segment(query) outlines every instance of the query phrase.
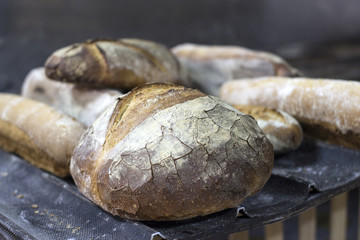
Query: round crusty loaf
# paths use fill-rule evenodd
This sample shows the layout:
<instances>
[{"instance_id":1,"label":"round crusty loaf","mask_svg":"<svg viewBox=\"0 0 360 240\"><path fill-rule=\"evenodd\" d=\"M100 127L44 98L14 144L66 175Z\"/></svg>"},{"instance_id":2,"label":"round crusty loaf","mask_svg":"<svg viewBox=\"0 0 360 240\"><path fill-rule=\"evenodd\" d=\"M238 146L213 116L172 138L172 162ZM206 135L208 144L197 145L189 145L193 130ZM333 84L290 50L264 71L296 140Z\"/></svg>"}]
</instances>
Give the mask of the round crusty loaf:
<instances>
[{"instance_id":1,"label":"round crusty loaf","mask_svg":"<svg viewBox=\"0 0 360 240\"><path fill-rule=\"evenodd\" d=\"M71 162L71 173L76 184L83 194L107 211L125 218L141 220L180 220L208 214L236 206L249 196L260 190L269 178L273 165L273 152L271 144L261 131L252 117L241 113L219 99L205 95L199 91L176 85L159 83L146 85L135 89L107 109L86 131L75 150Z\"/></svg>"},{"instance_id":2,"label":"round crusty loaf","mask_svg":"<svg viewBox=\"0 0 360 240\"><path fill-rule=\"evenodd\" d=\"M293 78L275 77L265 77L256 79L244 79L228 82L223 85L221 89L221 98L230 103L235 104L242 104L259 105L281 109L295 117L300 122L305 133L316 138L338 144L353 148L360 149L360 109L358 103L360 100L360 83L355 81L323 79Z\"/></svg>"},{"instance_id":3,"label":"round crusty loaf","mask_svg":"<svg viewBox=\"0 0 360 240\"><path fill-rule=\"evenodd\" d=\"M152 82L165 82L180 83L184 74L177 60L168 49L161 45L153 42L137 39L121 39L119 40L91 40L81 43L74 44L60 49L54 52L47 60L45 64L46 74L50 79L84 84L88 84L92 86L105 87L128 90L145 83Z\"/></svg>"},{"instance_id":4,"label":"round crusty loaf","mask_svg":"<svg viewBox=\"0 0 360 240\"><path fill-rule=\"evenodd\" d=\"M298 121L293 117L287 113L281 110L259 106L253 105L238 105L236 104L232 106L241 112L253 116L262 130L273 146L274 152L276 154L280 154L295 150L299 147L302 141L303 137L303 132L301 127Z\"/></svg>"}]
</instances>

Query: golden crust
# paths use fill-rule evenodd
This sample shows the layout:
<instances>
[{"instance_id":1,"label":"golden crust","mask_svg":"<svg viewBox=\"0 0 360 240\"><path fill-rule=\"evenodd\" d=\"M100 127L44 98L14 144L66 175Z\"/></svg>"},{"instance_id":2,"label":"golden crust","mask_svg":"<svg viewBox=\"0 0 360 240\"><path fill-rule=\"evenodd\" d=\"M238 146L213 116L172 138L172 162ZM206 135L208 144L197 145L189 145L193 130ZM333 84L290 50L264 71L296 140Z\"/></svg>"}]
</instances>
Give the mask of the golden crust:
<instances>
[{"instance_id":1,"label":"golden crust","mask_svg":"<svg viewBox=\"0 0 360 240\"><path fill-rule=\"evenodd\" d=\"M64 177L69 175L69 168L67 162L62 163L58 163L36 144L28 135L16 126L6 121L0 120L0 145L3 150L10 152L15 153L23 158L31 164L39 168L43 169L56 175L60 177Z\"/></svg>"},{"instance_id":2,"label":"golden crust","mask_svg":"<svg viewBox=\"0 0 360 240\"><path fill-rule=\"evenodd\" d=\"M72 152L79 140L81 135L85 130L85 127L71 118L61 113L42 103L38 102L15 95L9 94L0 94L0 146L9 151L14 152L30 162L32 164L38 167L46 170L60 177L65 177L69 172L69 165Z\"/></svg>"}]
</instances>

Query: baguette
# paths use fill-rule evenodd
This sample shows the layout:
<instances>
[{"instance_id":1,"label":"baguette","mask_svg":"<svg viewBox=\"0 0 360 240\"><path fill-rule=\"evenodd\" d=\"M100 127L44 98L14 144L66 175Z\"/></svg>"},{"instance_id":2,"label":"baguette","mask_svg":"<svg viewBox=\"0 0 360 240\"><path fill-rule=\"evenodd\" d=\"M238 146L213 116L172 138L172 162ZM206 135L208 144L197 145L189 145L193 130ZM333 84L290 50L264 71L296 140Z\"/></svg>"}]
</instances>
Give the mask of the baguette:
<instances>
[{"instance_id":1,"label":"baguette","mask_svg":"<svg viewBox=\"0 0 360 240\"><path fill-rule=\"evenodd\" d=\"M172 52L176 55L180 62L188 73L189 80L193 85L190 86L197 88L210 95L219 96L219 89L224 82L235 79L252 77L267 76L298 76L300 73L281 58L273 54L265 52L251 50L246 48L235 46L213 46L193 44L186 43L188 44L181 44L172 48Z\"/></svg>"},{"instance_id":2,"label":"baguette","mask_svg":"<svg viewBox=\"0 0 360 240\"><path fill-rule=\"evenodd\" d=\"M60 177L64 177L69 175L69 164L73 151L85 129L83 125L70 117L65 115L45 104L16 95L2 93L0 96L0 147L9 152L14 152L35 166L45 170Z\"/></svg>"},{"instance_id":3,"label":"baguette","mask_svg":"<svg viewBox=\"0 0 360 240\"><path fill-rule=\"evenodd\" d=\"M263 78L231 81L226 83L221 87L220 94L222 99L233 104L239 104L260 105L280 109L294 116L301 124L305 133L309 135L323 140L353 148L360 149L360 108L358 102L360 102L360 83L353 81L322 79L313 79L297 78L293 79L277 77L265 77Z\"/></svg>"}]
</instances>

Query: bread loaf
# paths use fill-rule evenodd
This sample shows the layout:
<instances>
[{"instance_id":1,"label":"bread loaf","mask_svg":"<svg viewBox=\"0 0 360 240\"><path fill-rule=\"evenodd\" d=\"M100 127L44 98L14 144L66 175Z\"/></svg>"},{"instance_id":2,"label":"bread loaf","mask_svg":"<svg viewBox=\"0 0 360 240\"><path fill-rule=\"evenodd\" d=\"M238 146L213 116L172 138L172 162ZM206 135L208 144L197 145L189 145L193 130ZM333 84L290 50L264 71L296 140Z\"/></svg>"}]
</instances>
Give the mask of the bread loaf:
<instances>
[{"instance_id":1,"label":"bread loaf","mask_svg":"<svg viewBox=\"0 0 360 240\"><path fill-rule=\"evenodd\" d=\"M260 190L270 176L273 165L273 152L271 144L263 134L253 118L238 111L219 99L205 95L199 91L175 85L157 83L136 88L112 105L88 128L74 152L71 162L71 173L76 184L83 194L107 211L125 218L141 220L180 220L208 214L239 205L243 199Z\"/></svg>"},{"instance_id":2,"label":"bread loaf","mask_svg":"<svg viewBox=\"0 0 360 240\"><path fill-rule=\"evenodd\" d=\"M299 72L278 56L270 53L251 50L246 48L235 46L213 46L193 44L181 44L172 48L172 52L176 55L183 67L187 70L190 82L193 83L193 87L197 88L210 95L219 96L219 89L224 82L235 79L265 76L298 76Z\"/></svg>"},{"instance_id":3,"label":"bread loaf","mask_svg":"<svg viewBox=\"0 0 360 240\"><path fill-rule=\"evenodd\" d=\"M7 151L16 153L26 160L37 167L44 169L60 177L66 177L69 173L69 165L71 156L76 145L77 145L82 133L85 131L85 127L81 124L69 117L42 103L11 94L0 94L0 147Z\"/></svg>"},{"instance_id":4,"label":"bread loaf","mask_svg":"<svg viewBox=\"0 0 360 240\"><path fill-rule=\"evenodd\" d=\"M303 136L302 128L301 127L297 120L285 112L280 110L260 106L246 105L236 105L236 104L232 106L241 112L253 116L264 133L267 138L269 139L273 146L275 154L280 154L292 151L298 148L302 142Z\"/></svg>"},{"instance_id":5,"label":"bread loaf","mask_svg":"<svg viewBox=\"0 0 360 240\"><path fill-rule=\"evenodd\" d=\"M46 103L68 115L74 117L75 119L88 126L117 98L121 96L121 92L115 90L90 88L76 85L77 84L54 81L47 78L44 67L40 67L32 70L26 77L24 83L23 83L21 92L22 96Z\"/></svg>"},{"instance_id":6,"label":"bread loaf","mask_svg":"<svg viewBox=\"0 0 360 240\"><path fill-rule=\"evenodd\" d=\"M168 49L161 45L153 42L137 39L121 39L117 41L113 40L91 40L81 43L74 44L63 48L53 53L48 59L45 64L46 74L49 78L56 80L85 84L89 84L93 86L114 88L128 90L145 83L150 82L168 82L179 83L183 77L183 73L177 60Z\"/></svg>"},{"instance_id":7,"label":"bread loaf","mask_svg":"<svg viewBox=\"0 0 360 240\"><path fill-rule=\"evenodd\" d=\"M226 83L222 86L220 95L222 99L233 104L247 104L260 105L280 109L294 116L301 124L305 133L309 135L323 140L353 148L360 149L360 108L358 104L360 100L360 83L353 81L321 79L311 79L299 78L293 79L277 77L265 77L263 78L231 81Z\"/></svg>"}]
</instances>

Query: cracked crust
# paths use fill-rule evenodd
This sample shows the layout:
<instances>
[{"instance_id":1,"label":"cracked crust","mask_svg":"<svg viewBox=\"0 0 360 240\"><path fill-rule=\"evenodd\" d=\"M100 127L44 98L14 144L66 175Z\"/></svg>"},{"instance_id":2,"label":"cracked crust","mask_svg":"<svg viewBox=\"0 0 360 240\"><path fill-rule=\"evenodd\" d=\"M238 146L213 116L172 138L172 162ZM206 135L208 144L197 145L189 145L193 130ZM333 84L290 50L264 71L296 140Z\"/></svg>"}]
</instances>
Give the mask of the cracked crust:
<instances>
[{"instance_id":1,"label":"cracked crust","mask_svg":"<svg viewBox=\"0 0 360 240\"><path fill-rule=\"evenodd\" d=\"M66 177L69 173L69 166L71 155L81 136L85 130L84 126L71 118L42 103L11 94L0 94L0 146L7 151L16 153L35 166L46 170L60 177Z\"/></svg>"},{"instance_id":2,"label":"cracked crust","mask_svg":"<svg viewBox=\"0 0 360 240\"><path fill-rule=\"evenodd\" d=\"M319 139L346 146L351 148L360 149L360 109L358 103L360 100L360 83L355 81L323 79L291 78L271 77L264 77L256 79L245 79L233 81L224 84L221 89L221 98L233 104L241 104L260 105L280 109L294 116L301 124L305 133Z\"/></svg>"},{"instance_id":3,"label":"cracked crust","mask_svg":"<svg viewBox=\"0 0 360 240\"><path fill-rule=\"evenodd\" d=\"M271 144L263 134L252 117L241 113L219 99L205 95L196 90L168 84L151 84L136 89L114 104L86 131L74 153L71 163L71 173L80 191L104 209L115 215L131 219L144 220L180 220L208 214L239 205L247 197L260 190L270 176L273 165L273 152Z\"/></svg>"},{"instance_id":4,"label":"cracked crust","mask_svg":"<svg viewBox=\"0 0 360 240\"><path fill-rule=\"evenodd\" d=\"M275 154L279 154L288 152L297 149L301 143L303 138L303 132L301 127L298 121L294 118L285 112L277 109L251 105L236 105L236 104L232 106L241 112L253 116L262 130L273 146Z\"/></svg>"},{"instance_id":5,"label":"cracked crust","mask_svg":"<svg viewBox=\"0 0 360 240\"><path fill-rule=\"evenodd\" d=\"M46 74L49 78L56 80L85 84L94 86L114 88L128 90L148 82L167 82L178 83L184 79L183 72L177 60L168 49L161 45L153 42L137 39L121 39L117 41L111 40L93 40L75 44L60 49L53 53L47 60L45 64Z\"/></svg>"},{"instance_id":6,"label":"cracked crust","mask_svg":"<svg viewBox=\"0 0 360 240\"><path fill-rule=\"evenodd\" d=\"M278 56L270 53L252 50L237 46L215 46L185 43L176 46L171 49L174 54L179 60L188 73L189 79L193 86L210 95L218 96L220 87L224 82L235 79L256 77L265 76L298 76L301 74L284 60Z\"/></svg>"}]
</instances>

